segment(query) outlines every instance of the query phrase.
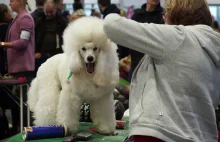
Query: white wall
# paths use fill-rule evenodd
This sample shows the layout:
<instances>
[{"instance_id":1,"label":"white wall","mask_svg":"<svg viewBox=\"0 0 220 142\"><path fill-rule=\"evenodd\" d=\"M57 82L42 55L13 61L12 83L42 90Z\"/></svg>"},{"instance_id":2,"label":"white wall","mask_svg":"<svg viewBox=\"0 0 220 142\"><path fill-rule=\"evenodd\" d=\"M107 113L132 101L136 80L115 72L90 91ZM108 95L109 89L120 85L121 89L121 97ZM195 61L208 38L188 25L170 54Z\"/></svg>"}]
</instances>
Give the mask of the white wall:
<instances>
[{"instance_id":1,"label":"white wall","mask_svg":"<svg viewBox=\"0 0 220 142\"><path fill-rule=\"evenodd\" d=\"M143 4L144 3L146 3L146 0L120 0L120 5L127 7L131 6L132 5L139 6Z\"/></svg>"},{"instance_id":2,"label":"white wall","mask_svg":"<svg viewBox=\"0 0 220 142\"><path fill-rule=\"evenodd\" d=\"M121 6L123 6L127 7L132 5L139 6L147 1L148 0L112 0L112 4L113 3L119 4L119 2ZM36 9L35 8L35 0L28 0L28 2L32 10ZM209 4L219 4L220 6L220 0L207 0ZM87 3L97 3L97 0L84 0L86 4ZM0 3L4 3L8 5L9 4L9 0L0 0ZM64 0L64 3L73 3L74 0ZM161 0L162 4L164 1L165 0Z\"/></svg>"},{"instance_id":3,"label":"white wall","mask_svg":"<svg viewBox=\"0 0 220 142\"><path fill-rule=\"evenodd\" d=\"M8 4L9 2L9 0L0 0L0 3Z\"/></svg>"},{"instance_id":4,"label":"white wall","mask_svg":"<svg viewBox=\"0 0 220 142\"><path fill-rule=\"evenodd\" d=\"M124 6L139 5L143 5L141 4L146 3L147 0L120 0L120 4ZM207 0L209 4L219 4L220 6L220 0ZM162 5L163 4L165 0L161 0Z\"/></svg>"},{"instance_id":5,"label":"white wall","mask_svg":"<svg viewBox=\"0 0 220 142\"><path fill-rule=\"evenodd\" d=\"M211 4L220 4L220 0L208 0L208 3Z\"/></svg>"},{"instance_id":6,"label":"white wall","mask_svg":"<svg viewBox=\"0 0 220 142\"><path fill-rule=\"evenodd\" d=\"M84 2L90 4L97 3L97 0L84 0ZM74 0L64 0L64 3L71 3L72 4ZM120 0L111 0L112 3L116 3L116 4L120 3Z\"/></svg>"},{"instance_id":7,"label":"white wall","mask_svg":"<svg viewBox=\"0 0 220 142\"><path fill-rule=\"evenodd\" d=\"M35 0L28 0L28 3L32 11L36 8L35 4ZM3 4L9 5L9 0L0 0L0 3L5 3Z\"/></svg>"},{"instance_id":8,"label":"white wall","mask_svg":"<svg viewBox=\"0 0 220 142\"><path fill-rule=\"evenodd\" d=\"M122 4L131 5L137 5L137 4L139 5L147 1L145 0L112 0L112 2L117 3L121 2ZM220 0L207 0L209 4L220 4ZM98 1L96 0L85 0L85 3L95 3ZM0 0L0 3L3 3L8 4L9 2L9 0ZM28 0L28 1L32 7L33 3L35 3L35 0ZM64 2L73 3L73 0L64 0Z\"/></svg>"}]
</instances>

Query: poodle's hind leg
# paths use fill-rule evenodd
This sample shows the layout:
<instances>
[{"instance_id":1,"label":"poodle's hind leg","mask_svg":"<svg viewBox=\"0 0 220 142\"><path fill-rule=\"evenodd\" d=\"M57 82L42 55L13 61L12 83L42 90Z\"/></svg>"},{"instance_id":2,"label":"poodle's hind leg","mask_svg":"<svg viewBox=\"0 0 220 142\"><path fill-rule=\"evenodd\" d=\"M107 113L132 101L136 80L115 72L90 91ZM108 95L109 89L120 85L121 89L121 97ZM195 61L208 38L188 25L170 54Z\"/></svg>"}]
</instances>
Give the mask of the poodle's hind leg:
<instances>
[{"instance_id":1,"label":"poodle's hind leg","mask_svg":"<svg viewBox=\"0 0 220 142\"><path fill-rule=\"evenodd\" d=\"M27 102L30 110L33 112L35 107L36 107L36 105L38 101L38 84L37 79L34 79L31 83L31 85L27 94Z\"/></svg>"},{"instance_id":2,"label":"poodle's hind leg","mask_svg":"<svg viewBox=\"0 0 220 142\"><path fill-rule=\"evenodd\" d=\"M50 94L44 94L44 97L40 97L38 102L34 110L34 117L35 119L34 124L38 126L43 125L55 125L56 123L56 116L57 110L58 96L60 95L56 96L54 94L54 96Z\"/></svg>"},{"instance_id":3,"label":"poodle's hind leg","mask_svg":"<svg viewBox=\"0 0 220 142\"><path fill-rule=\"evenodd\" d=\"M114 102L113 95L108 95L98 100L93 101L91 104L91 117L94 124L100 132L101 133L105 134L109 134L113 133L116 127L115 113L114 108Z\"/></svg>"},{"instance_id":4,"label":"poodle's hind leg","mask_svg":"<svg viewBox=\"0 0 220 142\"><path fill-rule=\"evenodd\" d=\"M80 114L80 110L82 103L82 102L76 95L72 93L72 92L68 85L68 88L63 88L60 95L58 107L57 118L57 123L59 124L63 124L67 127L71 134L74 134L78 129Z\"/></svg>"},{"instance_id":5,"label":"poodle's hind leg","mask_svg":"<svg viewBox=\"0 0 220 142\"><path fill-rule=\"evenodd\" d=\"M39 83L38 101L35 108L34 109L34 117L35 119L34 124L38 126L43 125L54 125L56 124L56 120L57 106L60 94L60 84L55 79L51 78L50 80L44 80L46 81L41 80Z\"/></svg>"}]
</instances>

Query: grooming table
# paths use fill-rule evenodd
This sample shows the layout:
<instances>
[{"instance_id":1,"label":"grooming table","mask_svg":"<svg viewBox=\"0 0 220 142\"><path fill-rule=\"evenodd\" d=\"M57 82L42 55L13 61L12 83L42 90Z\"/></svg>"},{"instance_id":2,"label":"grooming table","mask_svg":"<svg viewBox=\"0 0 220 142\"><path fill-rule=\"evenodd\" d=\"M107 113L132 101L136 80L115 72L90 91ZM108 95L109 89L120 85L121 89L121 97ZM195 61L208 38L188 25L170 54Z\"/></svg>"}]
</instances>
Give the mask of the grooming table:
<instances>
[{"instance_id":1,"label":"grooming table","mask_svg":"<svg viewBox=\"0 0 220 142\"><path fill-rule=\"evenodd\" d=\"M0 79L0 86L10 98L16 102L19 106L20 104L20 131L22 131L23 127L23 104L27 106L27 116L28 126L30 126L30 112L27 104L23 102L23 86L27 86L27 90L28 90L30 81L22 81L22 82L18 80L12 79ZM11 89L7 88L10 86L18 86L20 90L20 98L16 98L16 96L12 95ZM21 102L18 104L18 99Z\"/></svg>"},{"instance_id":2,"label":"grooming table","mask_svg":"<svg viewBox=\"0 0 220 142\"><path fill-rule=\"evenodd\" d=\"M93 134L91 138L92 139L87 140L87 142L124 142L124 141L128 136L128 121L126 121L126 129L122 130L118 130L117 128L116 133L118 133L118 135L116 136L105 136L91 131L88 129L95 126L92 123L80 122L79 128L78 132L88 132L92 134ZM29 141L31 142L61 142L69 138L70 137L66 137L62 138L47 139L31 140ZM21 134L19 134L9 139L7 142L24 142L24 141ZM81 141L75 141L78 142L83 142Z\"/></svg>"},{"instance_id":3,"label":"grooming table","mask_svg":"<svg viewBox=\"0 0 220 142\"><path fill-rule=\"evenodd\" d=\"M30 81L20 82L17 80L11 80L13 79L6 80L0 79L0 86L1 88L2 86L5 91L9 96L10 97L16 102L17 102L14 98L14 97L11 93L9 88L7 87L10 86L19 86L20 90L20 104L17 105L20 105L20 130L22 133L23 127L23 104L27 106L27 116L28 126L30 126L30 111L28 105L29 104L24 103L23 100L23 86L27 86L28 89L29 87ZM125 80L121 78L120 77L119 83L126 86L130 83Z\"/></svg>"}]
</instances>

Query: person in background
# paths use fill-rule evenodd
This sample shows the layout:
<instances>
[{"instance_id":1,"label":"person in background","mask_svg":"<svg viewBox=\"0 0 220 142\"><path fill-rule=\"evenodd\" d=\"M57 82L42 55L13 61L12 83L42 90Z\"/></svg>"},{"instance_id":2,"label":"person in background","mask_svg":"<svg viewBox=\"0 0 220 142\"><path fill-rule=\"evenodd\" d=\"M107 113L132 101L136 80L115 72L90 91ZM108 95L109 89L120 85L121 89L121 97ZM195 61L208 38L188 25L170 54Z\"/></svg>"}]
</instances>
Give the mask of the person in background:
<instances>
[{"instance_id":1,"label":"person in background","mask_svg":"<svg viewBox=\"0 0 220 142\"><path fill-rule=\"evenodd\" d=\"M62 53L62 48L63 41L62 36L65 29L67 25L67 21L58 13L56 11L56 6L53 0L46 0L45 4L44 5L44 16L40 18L37 20L35 30L36 28L35 48L36 55L35 53L36 62L36 66L35 71L36 73L38 69L42 63L43 63L49 58L59 53Z\"/></svg>"},{"instance_id":2,"label":"person in background","mask_svg":"<svg viewBox=\"0 0 220 142\"><path fill-rule=\"evenodd\" d=\"M101 18L101 14L97 11L95 10L97 9L91 8L91 16L98 17L96 18Z\"/></svg>"},{"instance_id":3,"label":"person in background","mask_svg":"<svg viewBox=\"0 0 220 142\"><path fill-rule=\"evenodd\" d=\"M71 16L70 11L68 10L64 10L62 13L63 18L68 22Z\"/></svg>"},{"instance_id":4,"label":"person in background","mask_svg":"<svg viewBox=\"0 0 220 142\"><path fill-rule=\"evenodd\" d=\"M101 13L102 15L103 13L103 18L105 18L108 14L115 13L120 14L120 8L119 10L115 4L111 4L111 0L98 0L98 3L99 9Z\"/></svg>"},{"instance_id":5,"label":"person in background","mask_svg":"<svg viewBox=\"0 0 220 142\"><path fill-rule=\"evenodd\" d=\"M216 21L214 16L212 16L212 25L213 29L219 29L219 26L218 21Z\"/></svg>"},{"instance_id":6,"label":"person in background","mask_svg":"<svg viewBox=\"0 0 220 142\"><path fill-rule=\"evenodd\" d=\"M132 17L130 18L133 20L142 23L151 23L160 24L164 24L163 15L163 9L160 4L160 0L147 0L145 4L143 4L140 10L135 11ZM143 58L144 54L140 52L130 49L129 52L130 53L132 62L131 63L131 68L128 75L128 80L130 83L132 75L134 70L137 66L141 59Z\"/></svg>"},{"instance_id":7,"label":"person in background","mask_svg":"<svg viewBox=\"0 0 220 142\"><path fill-rule=\"evenodd\" d=\"M70 17L69 21L71 22L79 18L86 16L85 11L84 13L83 5L80 0L74 0L73 7L73 12L71 16Z\"/></svg>"},{"instance_id":8,"label":"person in background","mask_svg":"<svg viewBox=\"0 0 220 142\"><path fill-rule=\"evenodd\" d=\"M7 97L7 96L3 89L0 87L0 123L0 140L3 139L4 139L9 136L9 131L8 120L5 114L5 111L8 104ZM2 4L0 4L0 42L4 42L5 40L8 27L12 20L12 13L7 6L8 5ZM7 66L6 61L7 63L7 58L6 53L4 48L0 48L0 80L7 72Z\"/></svg>"},{"instance_id":9,"label":"person in background","mask_svg":"<svg viewBox=\"0 0 220 142\"><path fill-rule=\"evenodd\" d=\"M220 33L220 28L218 22L219 21L216 21L214 16L212 16L212 21L213 19L212 23L212 27L216 32Z\"/></svg>"},{"instance_id":10,"label":"person in background","mask_svg":"<svg viewBox=\"0 0 220 142\"><path fill-rule=\"evenodd\" d=\"M217 142L218 138L215 111L218 106L220 90L219 88L220 80L220 35L211 28L212 22L211 14L206 0L167 0L164 18L166 24L141 23L121 17L115 13L107 16L104 21L104 30L108 38L114 42L145 54L144 58L140 62L133 74L129 99L129 106L130 114L129 118L130 124L130 136L134 136L134 142Z\"/></svg>"},{"instance_id":11,"label":"person in background","mask_svg":"<svg viewBox=\"0 0 220 142\"><path fill-rule=\"evenodd\" d=\"M104 19L108 14L115 13L120 14L122 17L124 14L123 10L118 9L116 5L115 4L111 4L111 0L100 0L96 1L98 2L99 9ZM117 49L118 55L120 60L124 58L129 55L129 49L120 45L118 45L118 51Z\"/></svg>"},{"instance_id":12,"label":"person in background","mask_svg":"<svg viewBox=\"0 0 220 142\"><path fill-rule=\"evenodd\" d=\"M45 0L35 0L37 9L33 12L32 11L31 15L33 18L36 24L36 20L44 15L43 7Z\"/></svg>"},{"instance_id":13,"label":"person in background","mask_svg":"<svg viewBox=\"0 0 220 142\"><path fill-rule=\"evenodd\" d=\"M19 77L24 77L28 80L32 79L34 75L33 73L35 65L34 58L34 40L35 36L34 31L34 21L30 14L26 11L27 0L10 0L10 4L9 4L13 12L17 13L17 15L11 23L8 29L5 41L0 43L0 49L4 48L6 50L7 56L7 71L16 79ZM13 131L15 132L19 131L19 108L14 102L11 110L12 114L12 119ZM24 122L24 126L26 126L26 122L25 119L28 117L24 116ZM26 93L28 88L24 88L24 93ZM25 96L27 95L24 95L24 102L26 98ZM24 115L26 115L25 112ZM25 106L24 109L26 108Z\"/></svg>"},{"instance_id":14,"label":"person in background","mask_svg":"<svg viewBox=\"0 0 220 142\"><path fill-rule=\"evenodd\" d=\"M35 67L34 60L34 41L35 37L34 30L34 23L33 19L30 14L29 14L25 8L27 3L27 0L10 0L10 6L12 10L18 14L12 22L9 28L7 33L5 42L1 42L0 47L1 48L6 48L7 54L8 68L8 72L11 73L27 74L32 73L33 70L34 72L34 65Z\"/></svg>"},{"instance_id":15,"label":"person in background","mask_svg":"<svg viewBox=\"0 0 220 142\"><path fill-rule=\"evenodd\" d=\"M78 10L83 10L84 8L83 7L83 3L82 5L81 0L74 0L73 7L73 13Z\"/></svg>"},{"instance_id":16,"label":"person in background","mask_svg":"<svg viewBox=\"0 0 220 142\"><path fill-rule=\"evenodd\" d=\"M80 10L75 11L71 16L69 21L71 22L80 18L86 16L83 9L78 9Z\"/></svg>"},{"instance_id":17,"label":"person in background","mask_svg":"<svg viewBox=\"0 0 220 142\"><path fill-rule=\"evenodd\" d=\"M56 8L57 14L62 16L66 21L67 23L68 21L70 16L70 12L69 11L64 9L64 4L63 0L53 0L56 6Z\"/></svg>"},{"instance_id":18,"label":"person in background","mask_svg":"<svg viewBox=\"0 0 220 142\"><path fill-rule=\"evenodd\" d=\"M12 13L7 6L8 5L2 4L0 4L0 42L4 42L6 37L6 35L9 25L13 19L12 18ZM0 48L0 74L5 75L3 74L7 73L7 72L6 61L7 63L6 53L4 48Z\"/></svg>"},{"instance_id":19,"label":"person in background","mask_svg":"<svg viewBox=\"0 0 220 142\"><path fill-rule=\"evenodd\" d=\"M62 14L64 7L63 0L52 0L54 1L57 12L62 15Z\"/></svg>"}]
</instances>

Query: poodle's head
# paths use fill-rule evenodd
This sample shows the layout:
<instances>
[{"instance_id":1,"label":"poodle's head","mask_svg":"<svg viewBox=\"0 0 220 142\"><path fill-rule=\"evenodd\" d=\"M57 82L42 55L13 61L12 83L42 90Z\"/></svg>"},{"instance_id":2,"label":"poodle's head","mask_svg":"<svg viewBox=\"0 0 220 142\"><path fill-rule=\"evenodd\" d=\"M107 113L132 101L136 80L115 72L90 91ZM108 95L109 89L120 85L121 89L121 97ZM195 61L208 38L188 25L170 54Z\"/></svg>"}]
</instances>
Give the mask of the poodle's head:
<instances>
[{"instance_id":1,"label":"poodle's head","mask_svg":"<svg viewBox=\"0 0 220 142\"><path fill-rule=\"evenodd\" d=\"M113 69L117 70L118 66L117 48L116 44L112 43L106 36L103 29L104 21L95 17L83 17L69 24L64 33L63 38L64 40L63 49L68 58L68 62L70 71L74 74L78 74L82 71L86 71L89 74L94 76L93 78L97 84L106 84L107 80L112 81L113 76L117 76L117 71L113 71Z\"/></svg>"},{"instance_id":2,"label":"poodle's head","mask_svg":"<svg viewBox=\"0 0 220 142\"><path fill-rule=\"evenodd\" d=\"M112 44L109 39L108 40L106 36L103 29L103 20L99 19L95 17L83 17L69 24L64 33L63 37L64 41L63 48L64 52L69 58L69 65L72 72L75 73L79 72L79 69L83 69L83 68L87 70L87 72L91 74L95 72L95 67L96 67L99 54L105 53L110 51L108 50L112 50Z\"/></svg>"},{"instance_id":3,"label":"poodle's head","mask_svg":"<svg viewBox=\"0 0 220 142\"><path fill-rule=\"evenodd\" d=\"M83 63L85 67L87 72L90 74L94 73L95 69L95 65L97 64L97 59L100 52L100 48L98 47L96 47L96 45L94 43L90 42L83 44L80 49L79 51L80 55L80 56L82 59L82 63Z\"/></svg>"}]
</instances>

